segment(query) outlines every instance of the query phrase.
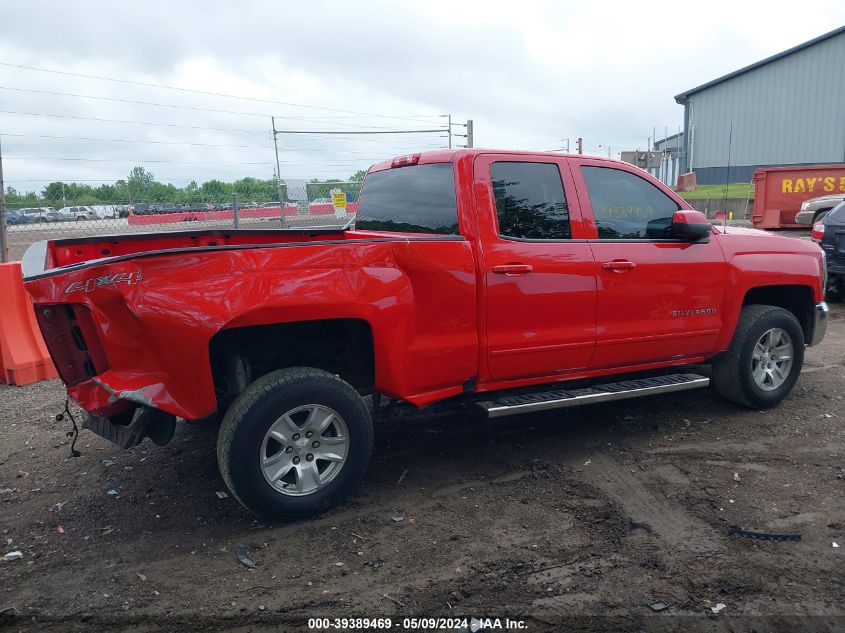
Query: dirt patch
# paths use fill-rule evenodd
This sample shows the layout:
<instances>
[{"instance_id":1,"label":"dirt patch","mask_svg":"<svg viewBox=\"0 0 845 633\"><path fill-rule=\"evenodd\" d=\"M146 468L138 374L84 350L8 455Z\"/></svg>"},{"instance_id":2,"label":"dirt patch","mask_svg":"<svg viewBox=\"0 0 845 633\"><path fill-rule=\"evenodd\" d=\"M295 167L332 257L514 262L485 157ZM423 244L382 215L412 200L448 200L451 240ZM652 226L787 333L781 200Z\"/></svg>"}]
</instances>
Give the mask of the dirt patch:
<instances>
[{"instance_id":1,"label":"dirt patch","mask_svg":"<svg viewBox=\"0 0 845 633\"><path fill-rule=\"evenodd\" d=\"M62 385L54 381L22 389L0 386L0 529L4 553L20 549L22 560L0 562L0 611L0 627L16 631L307 630L308 617L442 616L487 615L524 619L534 630L658 630L669 625L673 615L699 615L702 626L732 616L734 624L767 618L768 630L812 624L816 631L845 629L845 546L845 509L845 411L843 405L845 310L836 306L825 345L807 352L807 366L792 396L780 407L766 413L735 408L708 391L485 422L468 411L410 416L400 410L380 421L374 458L360 491L346 505L316 519L280 526L262 525L227 496L215 462L216 428L181 426L172 444L160 449L148 443L124 452L84 431L78 444L82 457L69 458L68 425L53 418L65 406ZM801 532L801 542L760 542L727 535L730 526L751 530ZM259 565L251 570L236 559L241 545ZM659 598L672 606L667 613L653 614L647 604ZM716 617L710 610L719 602L728 606Z\"/></svg>"}]
</instances>

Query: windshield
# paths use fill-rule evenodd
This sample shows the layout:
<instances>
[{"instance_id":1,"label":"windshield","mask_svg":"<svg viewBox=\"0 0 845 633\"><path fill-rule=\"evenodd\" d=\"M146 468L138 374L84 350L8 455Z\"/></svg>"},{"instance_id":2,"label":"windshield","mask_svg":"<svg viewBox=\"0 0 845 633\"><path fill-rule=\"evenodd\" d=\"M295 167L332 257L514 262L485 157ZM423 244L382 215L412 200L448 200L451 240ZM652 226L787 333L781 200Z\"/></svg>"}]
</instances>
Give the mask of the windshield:
<instances>
[{"instance_id":1,"label":"windshield","mask_svg":"<svg viewBox=\"0 0 845 633\"><path fill-rule=\"evenodd\" d=\"M359 206L356 224L358 228L385 231L445 234L459 234L458 218L454 184L453 167L451 163L435 163L415 166L400 167L372 173L366 177L359 199Z\"/></svg>"}]
</instances>

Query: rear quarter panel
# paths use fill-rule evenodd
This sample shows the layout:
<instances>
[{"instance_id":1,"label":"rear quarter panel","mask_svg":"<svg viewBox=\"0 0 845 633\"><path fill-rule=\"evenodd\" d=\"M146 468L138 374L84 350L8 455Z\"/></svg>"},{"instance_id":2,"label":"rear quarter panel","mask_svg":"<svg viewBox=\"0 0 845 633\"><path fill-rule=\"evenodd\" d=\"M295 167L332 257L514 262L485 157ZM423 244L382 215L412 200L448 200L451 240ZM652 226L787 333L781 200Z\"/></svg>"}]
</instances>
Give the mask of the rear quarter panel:
<instances>
[{"instance_id":1,"label":"rear quarter panel","mask_svg":"<svg viewBox=\"0 0 845 633\"><path fill-rule=\"evenodd\" d=\"M79 403L96 403L95 409L105 409L124 393L150 400L150 404L186 419L199 419L217 410L209 357L209 341L220 329L318 319L359 318L370 324L375 344L376 390L420 404L460 392L463 382L477 373L476 301L475 272L470 244L462 239L396 239L386 241L349 240L342 244L302 244L244 249L208 248L161 255L141 256L29 280L25 285L37 304L83 303L92 310L110 367L97 381L86 381L68 390ZM69 288L92 287L86 280L119 273L135 273L136 283L115 283L66 292Z\"/></svg>"}]
</instances>

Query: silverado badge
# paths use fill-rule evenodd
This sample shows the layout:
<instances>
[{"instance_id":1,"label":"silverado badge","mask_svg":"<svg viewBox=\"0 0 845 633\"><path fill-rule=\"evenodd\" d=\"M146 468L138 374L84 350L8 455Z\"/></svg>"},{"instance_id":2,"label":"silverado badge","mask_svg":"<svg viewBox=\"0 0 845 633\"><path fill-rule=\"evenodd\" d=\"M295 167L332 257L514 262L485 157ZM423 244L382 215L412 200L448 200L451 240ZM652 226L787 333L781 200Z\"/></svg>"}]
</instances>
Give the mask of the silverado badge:
<instances>
[{"instance_id":1,"label":"silverado badge","mask_svg":"<svg viewBox=\"0 0 845 633\"><path fill-rule=\"evenodd\" d=\"M674 317L696 316L705 315L716 314L717 310L714 308L697 308L699 309L679 310L672 310L670 314Z\"/></svg>"}]
</instances>

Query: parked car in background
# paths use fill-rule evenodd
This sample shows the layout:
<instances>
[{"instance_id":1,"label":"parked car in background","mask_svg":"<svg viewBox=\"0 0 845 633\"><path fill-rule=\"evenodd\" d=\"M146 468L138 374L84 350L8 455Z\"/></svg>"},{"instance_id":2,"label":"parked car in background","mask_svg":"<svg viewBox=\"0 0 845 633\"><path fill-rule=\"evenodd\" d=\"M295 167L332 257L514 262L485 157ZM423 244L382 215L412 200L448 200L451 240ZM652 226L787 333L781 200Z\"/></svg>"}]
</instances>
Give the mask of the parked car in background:
<instances>
[{"instance_id":1,"label":"parked car in background","mask_svg":"<svg viewBox=\"0 0 845 633\"><path fill-rule=\"evenodd\" d=\"M7 209L7 213L6 220L8 225L25 224L24 218L20 211L16 209Z\"/></svg>"},{"instance_id":2,"label":"parked car in background","mask_svg":"<svg viewBox=\"0 0 845 633\"><path fill-rule=\"evenodd\" d=\"M814 224L811 235L811 239L820 245L825 255L827 276L825 286L826 297L830 300L840 302L845 298L845 201L842 201Z\"/></svg>"},{"instance_id":3,"label":"parked car in background","mask_svg":"<svg viewBox=\"0 0 845 633\"><path fill-rule=\"evenodd\" d=\"M57 211L52 207L28 207L18 209L18 211L21 215L24 224L39 223L53 222L57 220Z\"/></svg>"},{"instance_id":4,"label":"parked car in background","mask_svg":"<svg viewBox=\"0 0 845 633\"><path fill-rule=\"evenodd\" d=\"M101 219L100 215L93 207L87 206L71 206L67 207L64 207L58 210L56 221L80 221Z\"/></svg>"},{"instance_id":5,"label":"parked car in background","mask_svg":"<svg viewBox=\"0 0 845 633\"><path fill-rule=\"evenodd\" d=\"M96 212L100 219L113 219L119 217L118 212L118 205L93 205L89 207Z\"/></svg>"},{"instance_id":6,"label":"parked car in background","mask_svg":"<svg viewBox=\"0 0 845 633\"><path fill-rule=\"evenodd\" d=\"M207 212L214 211L215 209L214 205L206 203L189 203L181 205L181 211L186 211Z\"/></svg>"},{"instance_id":7,"label":"parked car in background","mask_svg":"<svg viewBox=\"0 0 845 633\"><path fill-rule=\"evenodd\" d=\"M157 213L156 206L144 203L136 203L128 205L127 209L128 215L147 215Z\"/></svg>"},{"instance_id":8,"label":"parked car in background","mask_svg":"<svg viewBox=\"0 0 845 633\"><path fill-rule=\"evenodd\" d=\"M845 193L839 193L812 198L807 200L802 203L799 211L796 215L795 220L797 224L812 225L819 221L836 206L845 200Z\"/></svg>"}]
</instances>

